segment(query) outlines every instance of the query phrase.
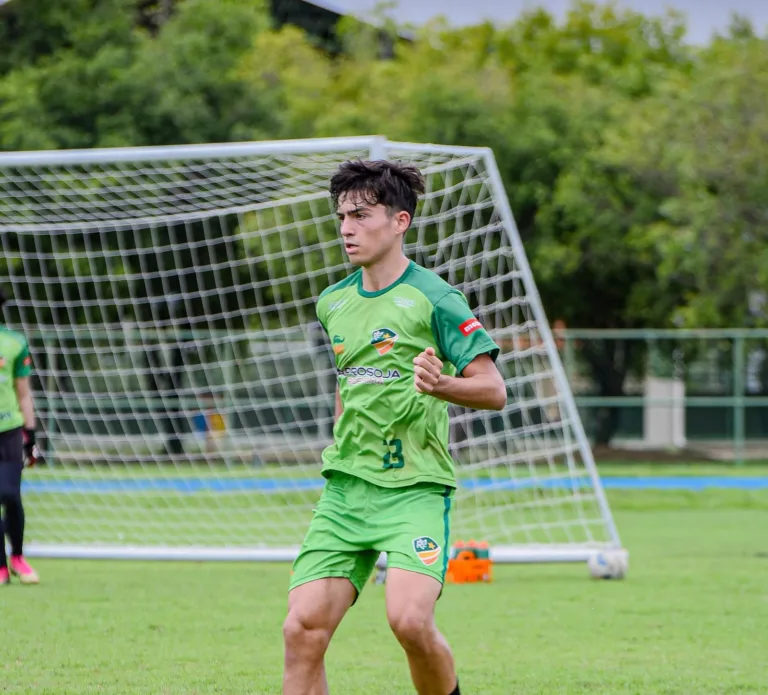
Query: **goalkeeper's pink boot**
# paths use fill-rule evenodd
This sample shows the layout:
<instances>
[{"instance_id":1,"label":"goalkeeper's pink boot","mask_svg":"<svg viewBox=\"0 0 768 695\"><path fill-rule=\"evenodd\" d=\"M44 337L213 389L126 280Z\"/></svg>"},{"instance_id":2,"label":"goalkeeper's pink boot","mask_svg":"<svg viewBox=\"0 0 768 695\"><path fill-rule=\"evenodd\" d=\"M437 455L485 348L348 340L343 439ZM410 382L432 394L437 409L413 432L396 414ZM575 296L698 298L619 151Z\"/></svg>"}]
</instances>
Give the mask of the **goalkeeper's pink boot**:
<instances>
[{"instance_id":1,"label":"goalkeeper's pink boot","mask_svg":"<svg viewBox=\"0 0 768 695\"><path fill-rule=\"evenodd\" d=\"M10 576L7 567L0 567L0 585L10 584Z\"/></svg>"},{"instance_id":2,"label":"goalkeeper's pink boot","mask_svg":"<svg viewBox=\"0 0 768 695\"><path fill-rule=\"evenodd\" d=\"M35 584L39 583L39 576L35 571L26 561L22 555L10 556L10 573L17 576L22 584Z\"/></svg>"}]
</instances>

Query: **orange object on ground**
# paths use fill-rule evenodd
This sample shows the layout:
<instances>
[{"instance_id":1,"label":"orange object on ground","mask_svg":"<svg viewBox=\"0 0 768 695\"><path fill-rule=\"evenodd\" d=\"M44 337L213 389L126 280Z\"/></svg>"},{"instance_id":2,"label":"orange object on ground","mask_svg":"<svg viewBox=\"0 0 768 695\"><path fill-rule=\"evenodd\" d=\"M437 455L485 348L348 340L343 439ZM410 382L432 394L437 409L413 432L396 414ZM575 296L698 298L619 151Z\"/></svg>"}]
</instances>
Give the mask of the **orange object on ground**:
<instances>
[{"instance_id":1,"label":"orange object on ground","mask_svg":"<svg viewBox=\"0 0 768 695\"><path fill-rule=\"evenodd\" d=\"M490 556L489 544L485 541L479 542L471 540L467 543L459 540L451 548L446 575L446 583L463 583L492 582L492 560Z\"/></svg>"}]
</instances>

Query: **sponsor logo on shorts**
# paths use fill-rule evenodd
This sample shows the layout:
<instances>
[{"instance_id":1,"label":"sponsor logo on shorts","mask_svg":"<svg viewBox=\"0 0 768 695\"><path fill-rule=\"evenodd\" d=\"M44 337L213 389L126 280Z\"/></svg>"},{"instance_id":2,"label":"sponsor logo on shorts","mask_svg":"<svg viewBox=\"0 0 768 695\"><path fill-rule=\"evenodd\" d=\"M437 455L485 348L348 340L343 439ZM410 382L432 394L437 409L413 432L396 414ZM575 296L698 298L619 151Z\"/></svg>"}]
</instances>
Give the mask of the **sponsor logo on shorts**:
<instances>
[{"instance_id":1,"label":"sponsor logo on shorts","mask_svg":"<svg viewBox=\"0 0 768 695\"><path fill-rule=\"evenodd\" d=\"M437 560L440 554L441 550L440 546L431 538L426 536L422 536L413 540L413 547L416 554L422 562L423 564L428 566L434 564Z\"/></svg>"},{"instance_id":2,"label":"sponsor logo on shorts","mask_svg":"<svg viewBox=\"0 0 768 695\"><path fill-rule=\"evenodd\" d=\"M472 318L467 320L459 325L459 330L465 337L469 335L478 329L482 328L482 324L476 318Z\"/></svg>"},{"instance_id":3,"label":"sponsor logo on shorts","mask_svg":"<svg viewBox=\"0 0 768 695\"><path fill-rule=\"evenodd\" d=\"M389 381L401 378L401 373L396 369L383 369L365 366L353 367L337 368L337 376L340 378L346 378L349 385L364 384L383 384Z\"/></svg>"},{"instance_id":4,"label":"sponsor logo on shorts","mask_svg":"<svg viewBox=\"0 0 768 695\"><path fill-rule=\"evenodd\" d=\"M344 344L345 338L339 335L334 335L332 342L332 347L334 354L339 355L344 352Z\"/></svg>"},{"instance_id":5,"label":"sponsor logo on shorts","mask_svg":"<svg viewBox=\"0 0 768 695\"><path fill-rule=\"evenodd\" d=\"M388 328L381 328L373 331L371 342L369 343L375 347L379 355L384 355L392 349L399 336L396 332Z\"/></svg>"}]
</instances>

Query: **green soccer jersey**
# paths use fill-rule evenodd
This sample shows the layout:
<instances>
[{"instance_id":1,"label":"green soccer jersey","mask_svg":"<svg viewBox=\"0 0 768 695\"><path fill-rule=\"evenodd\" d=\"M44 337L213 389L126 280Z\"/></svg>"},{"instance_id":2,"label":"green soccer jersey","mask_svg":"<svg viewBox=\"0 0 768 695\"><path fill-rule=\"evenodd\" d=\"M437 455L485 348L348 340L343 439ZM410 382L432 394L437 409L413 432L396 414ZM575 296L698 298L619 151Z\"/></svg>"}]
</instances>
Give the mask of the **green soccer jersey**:
<instances>
[{"instance_id":1,"label":"green soccer jersey","mask_svg":"<svg viewBox=\"0 0 768 695\"><path fill-rule=\"evenodd\" d=\"M24 418L20 409L15 389L15 379L29 376L31 372L31 360L27 342L21 334L0 326L0 433L23 426Z\"/></svg>"},{"instance_id":2,"label":"green soccer jersey","mask_svg":"<svg viewBox=\"0 0 768 695\"><path fill-rule=\"evenodd\" d=\"M329 336L335 357L338 382L343 411L334 428L334 443L323 452L323 475L336 469L384 487L400 487L422 482L432 482L455 487L454 465L448 449L449 426L447 402L415 390L413 359L428 347L434 348L448 375L460 374L477 355L488 354L495 360L500 350L471 311L464 295L433 273L411 262L399 280L377 293L363 290L361 269L325 290L317 302L317 316Z\"/></svg>"}]
</instances>

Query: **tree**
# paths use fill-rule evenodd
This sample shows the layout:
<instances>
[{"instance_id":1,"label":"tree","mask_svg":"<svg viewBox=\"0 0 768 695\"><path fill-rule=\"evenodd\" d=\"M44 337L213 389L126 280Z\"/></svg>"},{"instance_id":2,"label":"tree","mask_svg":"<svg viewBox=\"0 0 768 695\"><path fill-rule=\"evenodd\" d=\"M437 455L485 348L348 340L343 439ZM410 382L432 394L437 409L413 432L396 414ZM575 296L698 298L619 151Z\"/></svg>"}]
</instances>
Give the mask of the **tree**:
<instances>
[{"instance_id":1,"label":"tree","mask_svg":"<svg viewBox=\"0 0 768 695\"><path fill-rule=\"evenodd\" d=\"M633 170L646 187L664 182L657 223L635 232L635 246L639 252L657 259L656 276L660 296L670 295L670 288L679 288L678 299L668 323L692 327L712 327L768 325L767 318L750 312L750 294L768 291L768 103L765 98L768 88L768 40L748 36L717 40L702 53L695 73L688 79L674 82L625 125L623 136L612 143L609 156L622 167Z\"/></svg>"},{"instance_id":2,"label":"tree","mask_svg":"<svg viewBox=\"0 0 768 695\"><path fill-rule=\"evenodd\" d=\"M102 0L93 7L91 2L78 2L65 13L47 9L42 14L51 35L42 45L24 10L0 16L0 29L14 39L14 61L0 83L0 149L8 150L76 148L189 143L263 138L271 135L275 114L236 76L236 66L259 33L269 30L269 19L264 0L186 0L176 5L166 2L159 7L132 0ZM24 8L28 3L11 3Z\"/></svg>"}]
</instances>

